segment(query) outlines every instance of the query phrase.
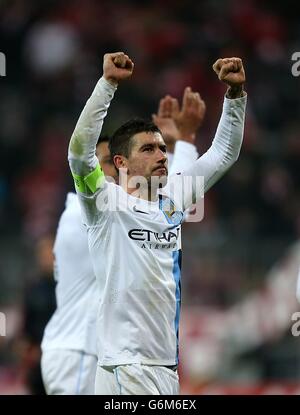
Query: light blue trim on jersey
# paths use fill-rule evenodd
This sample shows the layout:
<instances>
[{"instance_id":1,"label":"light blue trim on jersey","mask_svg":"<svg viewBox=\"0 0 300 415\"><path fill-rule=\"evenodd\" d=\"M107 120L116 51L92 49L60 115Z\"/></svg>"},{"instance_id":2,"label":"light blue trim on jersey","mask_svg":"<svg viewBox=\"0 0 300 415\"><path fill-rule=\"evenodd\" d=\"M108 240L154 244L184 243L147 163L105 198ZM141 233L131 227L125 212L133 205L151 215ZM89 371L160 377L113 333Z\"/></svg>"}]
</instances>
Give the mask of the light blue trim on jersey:
<instances>
[{"instance_id":1,"label":"light blue trim on jersey","mask_svg":"<svg viewBox=\"0 0 300 415\"><path fill-rule=\"evenodd\" d=\"M117 369L118 371L118 367L117 366L114 372L116 377L116 380L119 387L119 394L122 395L121 390L121 383L120 385Z\"/></svg>"},{"instance_id":2,"label":"light blue trim on jersey","mask_svg":"<svg viewBox=\"0 0 300 415\"><path fill-rule=\"evenodd\" d=\"M81 352L80 366L79 370L79 374L77 382L75 395L80 395L80 391L81 381L83 370L84 353L85 352Z\"/></svg>"},{"instance_id":3,"label":"light blue trim on jersey","mask_svg":"<svg viewBox=\"0 0 300 415\"><path fill-rule=\"evenodd\" d=\"M175 321L174 322L176 337L176 365L179 361L178 354L179 356L179 321L180 317L181 297L181 250L172 252L173 264L172 274L175 281L176 287L175 291L176 305ZM164 214L169 224L174 224L170 218L162 209L162 198L160 195L159 200L159 208Z\"/></svg>"},{"instance_id":4,"label":"light blue trim on jersey","mask_svg":"<svg viewBox=\"0 0 300 415\"><path fill-rule=\"evenodd\" d=\"M178 359L179 351L179 321L180 317L181 299L181 250L177 250L179 251L174 251L172 252L173 262L173 269L172 271L176 286L175 294L176 300L176 308L175 321L174 323L177 342L176 347L176 364L178 364L179 358Z\"/></svg>"}]
</instances>

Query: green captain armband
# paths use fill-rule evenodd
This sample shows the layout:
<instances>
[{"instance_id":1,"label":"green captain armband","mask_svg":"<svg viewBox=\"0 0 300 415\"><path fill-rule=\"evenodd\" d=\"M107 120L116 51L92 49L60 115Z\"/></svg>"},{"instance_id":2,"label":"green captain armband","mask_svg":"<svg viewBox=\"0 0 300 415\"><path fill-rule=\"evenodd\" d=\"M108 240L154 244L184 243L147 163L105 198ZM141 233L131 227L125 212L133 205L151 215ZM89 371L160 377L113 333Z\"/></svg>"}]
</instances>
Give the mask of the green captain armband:
<instances>
[{"instance_id":1,"label":"green captain armband","mask_svg":"<svg viewBox=\"0 0 300 415\"><path fill-rule=\"evenodd\" d=\"M105 178L104 172L103 171L99 164L97 166L92 172L85 176L79 176L72 172L72 174L74 181L76 190L83 193L95 193L97 189L98 189L103 185Z\"/></svg>"}]
</instances>

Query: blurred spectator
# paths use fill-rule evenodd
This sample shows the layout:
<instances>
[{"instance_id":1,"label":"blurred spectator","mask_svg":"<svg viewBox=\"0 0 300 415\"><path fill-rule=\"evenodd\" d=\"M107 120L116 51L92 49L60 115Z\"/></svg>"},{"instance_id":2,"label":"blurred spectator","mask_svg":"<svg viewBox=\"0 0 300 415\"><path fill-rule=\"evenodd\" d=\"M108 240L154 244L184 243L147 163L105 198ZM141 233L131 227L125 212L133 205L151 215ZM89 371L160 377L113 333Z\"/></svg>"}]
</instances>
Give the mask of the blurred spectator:
<instances>
[{"instance_id":1,"label":"blurred spectator","mask_svg":"<svg viewBox=\"0 0 300 415\"><path fill-rule=\"evenodd\" d=\"M38 268L36 277L27 285L24 295L24 314L23 364L27 370L27 385L31 394L45 394L45 392L41 376L40 359L41 354L40 345L45 327L56 308L55 291L55 281L53 277L53 252L52 254L53 241L52 237L48 236L38 241L36 248L36 253Z\"/></svg>"}]
</instances>

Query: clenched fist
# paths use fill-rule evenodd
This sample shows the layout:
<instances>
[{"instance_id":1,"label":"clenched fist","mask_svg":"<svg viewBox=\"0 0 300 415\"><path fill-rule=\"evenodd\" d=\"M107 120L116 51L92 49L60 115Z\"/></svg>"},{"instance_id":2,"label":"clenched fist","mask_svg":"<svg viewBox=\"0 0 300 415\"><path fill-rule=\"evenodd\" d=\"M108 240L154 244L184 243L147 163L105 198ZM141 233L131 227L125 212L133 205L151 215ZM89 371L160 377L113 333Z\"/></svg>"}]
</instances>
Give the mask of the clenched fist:
<instances>
[{"instance_id":1,"label":"clenched fist","mask_svg":"<svg viewBox=\"0 0 300 415\"><path fill-rule=\"evenodd\" d=\"M112 84L116 86L118 85L119 81L124 80L130 78L133 72L134 64L131 59L127 55L122 52L118 52L116 53L109 53L104 55L103 66L103 75L106 80Z\"/></svg>"},{"instance_id":2,"label":"clenched fist","mask_svg":"<svg viewBox=\"0 0 300 415\"><path fill-rule=\"evenodd\" d=\"M243 96L243 86L246 80L242 60L239 58L234 57L232 58L218 59L213 65L213 69L218 76L218 78L229 86L227 93L228 98L237 98Z\"/></svg>"}]
</instances>

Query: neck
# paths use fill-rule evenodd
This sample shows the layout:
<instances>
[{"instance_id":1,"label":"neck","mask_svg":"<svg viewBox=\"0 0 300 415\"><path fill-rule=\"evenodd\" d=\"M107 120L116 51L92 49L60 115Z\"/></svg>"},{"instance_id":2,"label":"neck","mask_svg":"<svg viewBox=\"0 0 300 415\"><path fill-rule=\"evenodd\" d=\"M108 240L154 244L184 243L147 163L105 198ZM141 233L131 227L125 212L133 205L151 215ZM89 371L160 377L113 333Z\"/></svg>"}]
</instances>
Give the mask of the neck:
<instances>
[{"instance_id":1,"label":"neck","mask_svg":"<svg viewBox=\"0 0 300 415\"><path fill-rule=\"evenodd\" d=\"M123 190L127 193L134 197L153 202L157 201L158 198L157 189L151 189L151 188L150 184L148 187L142 187L130 188L126 185L122 185Z\"/></svg>"},{"instance_id":2,"label":"neck","mask_svg":"<svg viewBox=\"0 0 300 415\"><path fill-rule=\"evenodd\" d=\"M133 176L127 175L127 171L120 170L119 179L119 184L125 192L137 198L143 199L148 201L155 202L158 198L158 189L161 185L158 177L156 182L151 176L150 180L143 176Z\"/></svg>"}]
</instances>

